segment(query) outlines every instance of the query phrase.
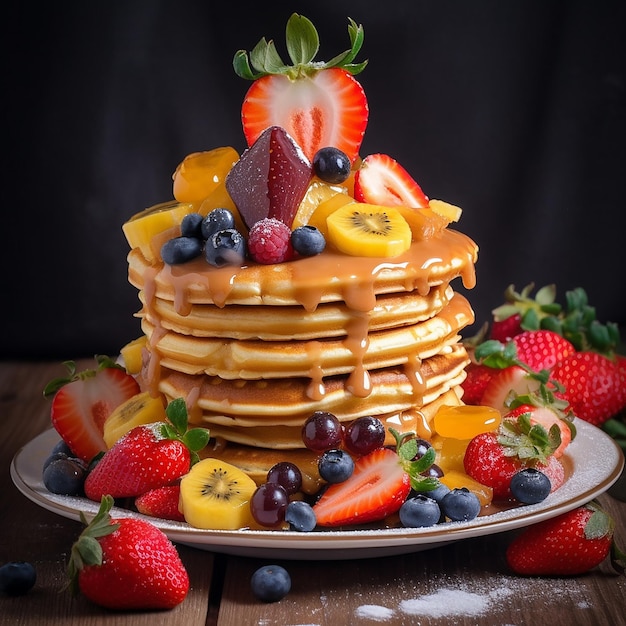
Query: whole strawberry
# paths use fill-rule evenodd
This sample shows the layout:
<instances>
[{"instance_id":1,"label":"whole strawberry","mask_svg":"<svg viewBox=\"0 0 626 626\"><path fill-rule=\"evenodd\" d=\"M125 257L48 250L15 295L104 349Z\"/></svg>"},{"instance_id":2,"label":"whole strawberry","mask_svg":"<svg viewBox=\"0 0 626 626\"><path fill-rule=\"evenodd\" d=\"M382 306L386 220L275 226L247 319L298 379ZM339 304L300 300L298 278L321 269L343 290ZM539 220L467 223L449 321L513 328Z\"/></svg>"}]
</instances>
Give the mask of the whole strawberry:
<instances>
[{"instance_id":1,"label":"whole strawberry","mask_svg":"<svg viewBox=\"0 0 626 626\"><path fill-rule=\"evenodd\" d=\"M517 334L512 340L516 347L518 360L527 365L534 371L539 371L545 369L551 370L556 364L575 352L575 348L572 343L554 331L544 329L525 331Z\"/></svg>"},{"instance_id":2,"label":"whole strawberry","mask_svg":"<svg viewBox=\"0 0 626 626\"><path fill-rule=\"evenodd\" d=\"M176 399L167 406L166 412L169 422L159 422L135 427L115 443L104 455L89 474L85 482L85 495L91 500L100 501L103 496L108 494L115 498L135 497L163 486L171 485L188 472L193 461L197 459L196 452L204 447L208 440L208 430L196 428L187 431L187 411L183 399Z\"/></svg>"},{"instance_id":3,"label":"whole strawberry","mask_svg":"<svg viewBox=\"0 0 626 626\"><path fill-rule=\"evenodd\" d=\"M581 574L601 564L611 551L613 536L613 522L606 513L592 502L551 519L533 525L515 538L508 548L506 554L507 563L515 573L523 575L533 575L564 576Z\"/></svg>"},{"instance_id":4,"label":"whole strawberry","mask_svg":"<svg viewBox=\"0 0 626 626\"><path fill-rule=\"evenodd\" d=\"M109 496L104 496L98 513L86 527L72 548L68 571L72 590L79 591L93 602L107 608L119 610L148 609L172 609L183 601L189 591L189 577L174 546L163 532L152 524L144 520L128 518L112 519L109 514L114 500ZM81 520L87 525L86 517L81 512Z\"/></svg>"},{"instance_id":5,"label":"whole strawberry","mask_svg":"<svg viewBox=\"0 0 626 626\"><path fill-rule=\"evenodd\" d=\"M553 453L560 445L560 437L557 429L548 431L540 424L531 424L529 413L524 413L515 419L503 419L499 432L488 432L477 435L468 444L464 458L464 469L467 474L482 484L493 488L493 500L507 500L512 498L510 487L511 480L516 473L527 467L532 467L541 471L550 479L552 492L564 483L565 477L564 467Z\"/></svg>"},{"instance_id":6,"label":"whole strawberry","mask_svg":"<svg viewBox=\"0 0 626 626\"><path fill-rule=\"evenodd\" d=\"M626 403L624 388L624 378L616 361L596 352L583 351L574 353L557 363L551 373L551 378L565 388L562 395L570 404L572 411L577 417L597 426L602 424L620 411Z\"/></svg>"}]
</instances>

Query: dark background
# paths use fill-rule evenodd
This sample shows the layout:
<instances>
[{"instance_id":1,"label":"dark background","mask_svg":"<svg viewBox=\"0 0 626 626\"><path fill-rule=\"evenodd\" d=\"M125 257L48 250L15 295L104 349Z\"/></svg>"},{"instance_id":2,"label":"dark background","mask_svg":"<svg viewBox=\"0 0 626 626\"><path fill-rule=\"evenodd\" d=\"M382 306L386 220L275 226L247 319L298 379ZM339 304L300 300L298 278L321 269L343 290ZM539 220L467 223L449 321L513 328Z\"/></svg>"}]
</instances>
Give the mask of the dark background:
<instances>
[{"instance_id":1,"label":"dark background","mask_svg":"<svg viewBox=\"0 0 626 626\"><path fill-rule=\"evenodd\" d=\"M143 207L172 198L171 173L187 153L227 145L245 148L238 115L248 83L235 75L230 64L237 48L251 49L262 36L275 39L282 53L286 20L293 10L309 17L320 31L322 60L348 48L347 16L365 25L365 45L358 59L371 59L360 79L370 102L370 121L361 153L386 152L406 166L428 195L459 204L464 210L459 228L479 242L478 285L470 295L479 320L485 320L508 285L557 283L561 300L566 290L583 285L602 320L626 324L626 293L623 275L626 143L626 3L619 1L482 0L261 2L132 0L115 2L12 3L3 9L4 127L2 289L3 318L0 357L64 359L116 351L139 333L137 292L126 282L126 244L120 225Z\"/></svg>"}]
</instances>

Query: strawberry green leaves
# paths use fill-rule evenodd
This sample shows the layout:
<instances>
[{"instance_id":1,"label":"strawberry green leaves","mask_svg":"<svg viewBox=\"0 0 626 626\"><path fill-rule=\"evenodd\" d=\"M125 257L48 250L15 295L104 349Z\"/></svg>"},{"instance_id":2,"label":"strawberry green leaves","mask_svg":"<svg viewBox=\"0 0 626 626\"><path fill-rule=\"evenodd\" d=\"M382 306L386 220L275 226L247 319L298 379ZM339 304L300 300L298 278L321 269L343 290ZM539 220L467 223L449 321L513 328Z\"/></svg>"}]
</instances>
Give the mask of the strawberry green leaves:
<instances>
[{"instance_id":1,"label":"strawberry green leaves","mask_svg":"<svg viewBox=\"0 0 626 626\"><path fill-rule=\"evenodd\" d=\"M110 511L114 503L112 496L107 495L102 498L99 510L91 522L87 521L84 513L80 511L80 518L86 527L72 547L68 566L69 586L74 594L78 593L78 574L86 565L101 565L103 554L98 538L111 534L119 528L119 524L111 523Z\"/></svg>"},{"instance_id":2,"label":"strawberry green leaves","mask_svg":"<svg viewBox=\"0 0 626 626\"><path fill-rule=\"evenodd\" d=\"M166 409L166 413L169 423L164 423L161 428L161 433L164 438L181 441L190 451L192 467L199 459L198 452L206 446L209 440L209 431L204 428L193 428L188 430L188 414L185 402L182 398L177 398L169 403Z\"/></svg>"},{"instance_id":3,"label":"strawberry green leaves","mask_svg":"<svg viewBox=\"0 0 626 626\"><path fill-rule=\"evenodd\" d=\"M324 69L341 68L355 75L361 72L368 62L352 63L363 45L364 33L362 26L349 19L348 31L351 47L327 62L313 62L319 50L319 37L316 29L310 20L301 15L294 13L288 20L286 30L286 46L292 65L285 64L277 50L273 40L261 39L249 54L244 50L237 51L234 56L233 66L237 75L248 80L255 80L263 76L281 74L293 79L303 75L310 75Z\"/></svg>"}]
</instances>

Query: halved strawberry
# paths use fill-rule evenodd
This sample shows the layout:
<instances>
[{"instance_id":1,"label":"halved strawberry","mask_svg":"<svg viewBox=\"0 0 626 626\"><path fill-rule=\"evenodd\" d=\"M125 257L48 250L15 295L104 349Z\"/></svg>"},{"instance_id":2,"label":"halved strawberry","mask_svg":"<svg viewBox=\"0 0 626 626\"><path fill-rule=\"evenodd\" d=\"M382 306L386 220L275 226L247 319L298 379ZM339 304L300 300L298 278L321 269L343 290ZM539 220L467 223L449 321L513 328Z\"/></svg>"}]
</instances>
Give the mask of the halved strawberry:
<instances>
[{"instance_id":1,"label":"halved strawberry","mask_svg":"<svg viewBox=\"0 0 626 626\"><path fill-rule=\"evenodd\" d=\"M333 527L354 524L360 524L380 520L397 511L405 500L411 488L409 475L403 468L397 453L387 448L379 448L355 461L354 473L344 482L330 485L313 508L316 514L318 526Z\"/></svg>"},{"instance_id":2,"label":"halved strawberry","mask_svg":"<svg viewBox=\"0 0 626 626\"><path fill-rule=\"evenodd\" d=\"M503 416L510 410L507 401L516 395L525 395L533 392L537 390L541 384L539 380L535 378L520 366L516 365L512 365L499 371L491 377L485 388L480 404L493 407L499 410Z\"/></svg>"},{"instance_id":3,"label":"halved strawberry","mask_svg":"<svg viewBox=\"0 0 626 626\"><path fill-rule=\"evenodd\" d=\"M429 201L419 185L397 161L385 154L372 154L363 159L361 167L355 174L354 196L357 201L382 206L404 206L412 208L425 208L429 207Z\"/></svg>"},{"instance_id":4,"label":"halved strawberry","mask_svg":"<svg viewBox=\"0 0 626 626\"><path fill-rule=\"evenodd\" d=\"M53 397L51 408L51 419L52 425L77 457L89 462L99 453L107 449L103 436L103 425L106 419L119 405L140 392L139 384L132 376L105 357L98 357L98 368L76 373L74 364L68 361L69 377L53 380L46 388L44 395Z\"/></svg>"},{"instance_id":5,"label":"halved strawberry","mask_svg":"<svg viewBox=\"0 0 626 626\"><path fill-rule=\"evenodd\" d=\"M350 19L348 29L352 47L328 62L313 62L320 46L318 34L312 23L306 18L294 13L288 20L286 31L287 50L294 65L286 65L279 56L273 42L262 38L249 55L243 50L237 51L233 63L236 73L243 78L255 81L246 94L241 112L244 132L248 145L252 145L266 128L273 126L281 126L293 137L311 162L319 148L332 146L341 150L354 162L357 157L367 124L369 111L364 89L352 76L363 70L367 62L352 64L363 43L363 29Z\"/></svg>"}]
</instances>

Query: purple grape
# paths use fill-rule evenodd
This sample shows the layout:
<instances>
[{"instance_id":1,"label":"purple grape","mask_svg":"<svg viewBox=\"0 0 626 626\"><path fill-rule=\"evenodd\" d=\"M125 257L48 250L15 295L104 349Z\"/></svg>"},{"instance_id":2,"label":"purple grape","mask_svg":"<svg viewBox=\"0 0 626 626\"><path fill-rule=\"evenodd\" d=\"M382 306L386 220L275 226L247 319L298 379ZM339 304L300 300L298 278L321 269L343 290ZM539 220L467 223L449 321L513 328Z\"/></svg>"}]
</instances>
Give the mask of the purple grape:
<instances>
[{"instance_id":1,"label":"purple grape","mask_svg":"<svg viewBox=\"0 0 626 626\"><path fill-rule=\"evenodd\" d=\"M370 416L364 416L355 420L347 427L344 437L344 446L351 452L361 456L369 453L383 446L384 444L386 433L384 425L380 419Z\"/></svg>"},{"instance_id":2,"label":"purple grape","mask_svg":"<svg viewBox=\"0 0 626 626\"><path fill-rule=\"evenodd\" d=\"M302 441L308 449L315 451L323 451L340 447L343 440L343 427L337 418L333 414L323 411L317 411L310 417L306 421L302 429Z\"/></svg>"},{"instance_id":3,"label":"purple grape","mask_svg":"<svg viewBox=\"0 0 626 626\"><path fill-rule=\"evenodd\" d=\"M300 490L302 485L302 475L300 469L293 463L286 461L282 461L271 467L266 478L267 482L276 483L280 485L284 488L288 495L294 494Z\"/></svg>"},{"instance_id":4,"label":"purple grape","mask_svg":"<svg viewBox=\"0 0 626 626\"><path fill-rule=\"evenodd\" d=\"M289 500L288 494L282 486L276 483L268 483L261 484L255 491L250 501L250 509L254 518L260 525L268 527L276 527L283 523L285 518L285 513Z\"/></svg>"}]
</instances>

